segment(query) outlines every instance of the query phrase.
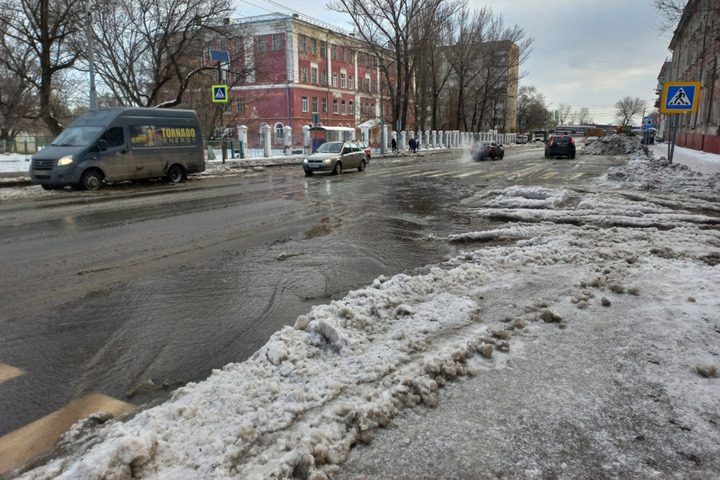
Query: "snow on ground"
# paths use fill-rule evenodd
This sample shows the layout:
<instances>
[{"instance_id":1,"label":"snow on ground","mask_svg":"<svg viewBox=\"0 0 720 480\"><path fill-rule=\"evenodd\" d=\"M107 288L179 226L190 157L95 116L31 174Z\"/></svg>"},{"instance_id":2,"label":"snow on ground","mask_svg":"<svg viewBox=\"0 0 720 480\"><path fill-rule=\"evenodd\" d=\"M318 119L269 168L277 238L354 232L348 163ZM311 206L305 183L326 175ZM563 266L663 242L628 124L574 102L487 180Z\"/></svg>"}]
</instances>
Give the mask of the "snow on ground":
<instances>
[{"instance_id":1,"label":"snow on ground","mask_svg":"<svg viewBox=\"0 0 720 480\"><path fill-rule=\"evenodd\" d=\"M591 189L581 190L515 186L491 192L480 191L461 206L475 215L504 223L487 232L455 232L425 239L429 242L474 242L478 248L415 276L383 277L335 302L315 307L275 334L249 360L220 367L206 380L179 388L169 401L116 421L99 414L78 424L66 434L54 459L20 474L25 479L337 478L713 478L720 474L720 283L719 175L700 175L657 158L636 157L625 167L614 168Z\"/></svg>"}]
</instances>

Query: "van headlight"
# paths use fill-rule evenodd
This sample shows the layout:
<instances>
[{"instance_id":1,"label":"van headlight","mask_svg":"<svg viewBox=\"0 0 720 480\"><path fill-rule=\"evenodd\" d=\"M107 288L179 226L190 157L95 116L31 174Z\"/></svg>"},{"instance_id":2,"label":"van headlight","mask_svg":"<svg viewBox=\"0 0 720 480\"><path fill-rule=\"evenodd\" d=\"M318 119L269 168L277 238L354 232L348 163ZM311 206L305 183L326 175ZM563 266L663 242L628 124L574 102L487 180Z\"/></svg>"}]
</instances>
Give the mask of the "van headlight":
<instances>
[{"instance_id":1,"label":"van headlight","mask_svg":"<svg viewBox=\"0 0 720 480\"><path fill-rule=\"evenodd\" d=\"M58 166L62 166L71 164L73 161L73 160L72 156L66 156L61 158L60 158L57 163Z\"/></svg>"}]
</instances>

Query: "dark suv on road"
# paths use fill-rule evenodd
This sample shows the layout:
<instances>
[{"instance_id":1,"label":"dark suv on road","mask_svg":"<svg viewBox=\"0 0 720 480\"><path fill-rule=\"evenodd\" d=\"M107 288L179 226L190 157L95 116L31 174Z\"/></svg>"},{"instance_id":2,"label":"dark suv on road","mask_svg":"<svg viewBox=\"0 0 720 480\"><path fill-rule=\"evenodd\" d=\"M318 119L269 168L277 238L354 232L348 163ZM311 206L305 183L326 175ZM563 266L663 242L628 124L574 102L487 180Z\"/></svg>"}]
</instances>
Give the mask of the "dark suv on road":
<instances>
[{"instance_id":1,"label":"dark suv on road","mask_svg":"<svg viewBox=\"0 0 720 480\"><path fill-rule=\"evenodd\" d=\"M552 135L550 138L545 147L545 158L550 158L564 156L570 159L574 159L576 154L576 148L574 140L570 135Z\"/></svg>"}]
</instances>

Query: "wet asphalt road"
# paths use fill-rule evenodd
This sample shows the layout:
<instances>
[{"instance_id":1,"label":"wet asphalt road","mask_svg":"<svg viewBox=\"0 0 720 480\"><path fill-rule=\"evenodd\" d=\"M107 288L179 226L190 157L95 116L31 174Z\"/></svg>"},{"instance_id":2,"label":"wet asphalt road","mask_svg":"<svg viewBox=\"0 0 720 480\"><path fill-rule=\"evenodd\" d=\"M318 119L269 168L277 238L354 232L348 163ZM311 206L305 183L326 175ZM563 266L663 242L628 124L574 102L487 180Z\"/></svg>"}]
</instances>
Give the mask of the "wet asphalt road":
<instances>
[{"instance_id":1,"label":"wet asphalt road","mask_svg":"<svg viewBox=\"0 0 720 480\"><path fill-rule=\"evenodd\" d=\"M263 172L242 176L194 179L178 186L155 183L109 187L99 192L53 192L36 198L13 200L0 204L0 298L0 363L21 369L23 374L0 383L0 437L56 410L69 402L94 392L137 405L166 398L173 388L208 377L212 369L248 358L275 332L315 306L342 297L350 290L367 286L376 276L419 272L427 265L440 262L468 248L433 238L491 227L476 220L462 205L462 199L510 184L565 184L576 186L623 160L606 157L578 157L576 161L542 159L542 148L509 148L503 161L472 163L460 153L430 155L412 160L375 159L364 173L347 172L340 176L318 175L305 179L299 165L269 168Z\"/></svg>"}]
</instances>

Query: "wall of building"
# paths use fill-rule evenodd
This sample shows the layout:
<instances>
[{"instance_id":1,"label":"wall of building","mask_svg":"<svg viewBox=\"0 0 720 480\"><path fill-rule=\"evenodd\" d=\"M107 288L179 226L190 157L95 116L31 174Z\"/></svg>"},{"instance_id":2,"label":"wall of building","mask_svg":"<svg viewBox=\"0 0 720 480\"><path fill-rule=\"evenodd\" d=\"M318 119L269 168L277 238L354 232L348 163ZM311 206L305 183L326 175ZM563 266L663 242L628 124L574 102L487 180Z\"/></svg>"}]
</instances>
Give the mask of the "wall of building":
<instances>
[{"instance_id":1,"label":"wall of building","mask_svg":"<svg viewBox=\"0 0 720 480\"><path fill-rule=\"evenodd\" d=\"M717 0L690 0L676 29L670 44L670 49L673 53L672 63L663 66L659 81L700 81L701 85L697 113L676 114L680 119L678 130L677 145L691 148L719 153L717 137L720 133L720 5Z\"/></svg>"}]
</instances>

